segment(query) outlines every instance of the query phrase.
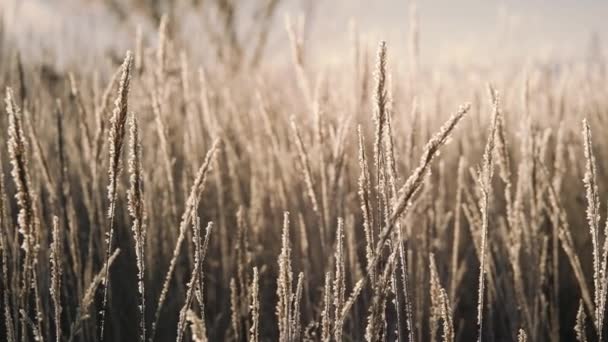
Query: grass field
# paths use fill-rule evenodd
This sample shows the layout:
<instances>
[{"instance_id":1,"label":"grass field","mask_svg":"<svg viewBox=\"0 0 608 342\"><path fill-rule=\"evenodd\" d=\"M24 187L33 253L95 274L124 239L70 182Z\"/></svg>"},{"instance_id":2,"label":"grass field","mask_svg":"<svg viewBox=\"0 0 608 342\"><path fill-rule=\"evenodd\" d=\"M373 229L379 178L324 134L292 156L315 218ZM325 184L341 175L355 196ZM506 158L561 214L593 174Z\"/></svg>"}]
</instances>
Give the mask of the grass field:
<instances>
[{"instance_id":1,"label":"grass field","mask_svg":"<svg viewBox=\"0 0 608 342\"><path fill-rule=\"evenodd\" d=\"M604 341L607 335L608 265L608 137L607 60L599 43L585 58L567 61L537 60L492 66L470 63L439 70L426 66L419 53L419 29L415 12L409 13L406 55L383 41L369 41L355 29L339 63L321 67L322 51L306 52L304 22L289 17L279 29L289 44L265 50L267 36L276 29L276 0L262 6L246 45L231 16L233 1L217 1L222 27L206 41L213 63L190 53L188 42L178 35L179 15L150 15L157 28L152 35L136 28L124 40L128 50L58 69L51 61L33 62L9 39L0 39L0 83L4 105L0 111L0 340L5 341L506 341ZM288 56L282 65L267 61L273 53Z\"/></svg>"}]
</instances>

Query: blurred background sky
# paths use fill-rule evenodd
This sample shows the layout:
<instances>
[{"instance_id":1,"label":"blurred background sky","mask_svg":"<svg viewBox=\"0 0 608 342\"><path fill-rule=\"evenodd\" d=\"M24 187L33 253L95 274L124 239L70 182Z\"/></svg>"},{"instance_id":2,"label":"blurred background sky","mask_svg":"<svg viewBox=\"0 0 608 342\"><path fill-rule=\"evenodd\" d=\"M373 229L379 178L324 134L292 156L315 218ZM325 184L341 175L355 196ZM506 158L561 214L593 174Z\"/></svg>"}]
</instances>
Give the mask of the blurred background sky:
<instances>
[{"instance_id":1,"label":"blurred background sky","mask_svg":"<svg viewBox=\"0 0 608 342\"><path fill-rule=\"evenodd\" d=\"M416 3L419 19L421 65L437 65L478 61L491 63L538 58L563 61L586 58L591 48L603 52L602 41L608 38L608 0L510 0L506 1L474 0L420 0ZM100 56L113 50L120 51L132 46L134 26L142 25L150 39L154 39L156 28L135 11L124 21L106 3L122 6L132 0L0 0L0 6L5 38L17 44L25 58L53 58L58 65L73 63L74 58L93 63ZM408 33L410 0L283 0L276 10L266 51L267 57L276 60L289 55L284 17L308 13L307 51L310 55L321 56L326 63L341 63L351 42L351 23L355 21L364 41L375 42L381 39L388 41L393 55L401 56L408 46ZM174 16L185 36L190 37L191 45L204 51L205 42L200 33L202 16L195 10L177 11ZM255 2L248 0L236 1L246 6ZM236 18L245 22L247 18Z\"/></svg>"},{"instance_id":2,"label":"blurred background sky","mask_svg":"<svg viewBox=\"0 0 608 342\"><path fill-rule=\"evenodd\" d=\"M502 53L509 57L542 56L546 54L554 54L567 58L580 56L588 47L591 37L594 33L601 38L607 36L608 1L598 0L516 0L502 1L480 0L425 0L417 2L419 18L421 59L431 63L440 62L444 63L455 58L473 58ZM377 37L384 36L395 45L406 39L408 1L399 0L365 1L340 0L326 3L327 10L318 12L318 21L332 27L327 39L332 39L340 34L341 30L340 26L352 16L360 22L361 30ZM337 20L331 20L335 16Z\"/></svg>"}]
</instances>

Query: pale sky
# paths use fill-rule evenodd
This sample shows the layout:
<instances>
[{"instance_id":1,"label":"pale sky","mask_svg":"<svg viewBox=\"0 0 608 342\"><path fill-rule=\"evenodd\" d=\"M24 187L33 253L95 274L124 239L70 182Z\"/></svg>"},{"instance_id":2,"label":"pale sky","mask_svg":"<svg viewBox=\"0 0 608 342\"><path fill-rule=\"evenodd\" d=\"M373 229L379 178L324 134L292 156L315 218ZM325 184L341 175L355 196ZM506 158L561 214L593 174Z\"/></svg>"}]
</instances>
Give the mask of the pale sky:
<instances>
[{"instance_id":1,"label":"pale sky","mask_svg":"<svg viewBox=\"0 0 608 342\"><path fill-rule=\"evenodd\" d=\"M422 63L429 65L474 60L495 61L539 57L549 57L561 60L581 58L588 49L591 33L596 32L602 41L608 39L608 1L598 0L418 0L417 5L419 16L420 46ZM0 0L0 13L4 19L7 34L18 42L21 49L38 49L37 54L55 56L59 63L76 55L90 59L109 48L124 49L128 44L124 38L132 33L116 24L117 20L96 1L58 0ZM355 20L363 38L371 43L386 39L392 51L403 52L408 44L408 17L409 0L311 0L315 8L311 23L311 30L307 47L312 55L321 56L329 61L340 62L350 45L350 22ZM302 11L304 0L285 0L275 16L275 28L269 44L279 56L288 52L285 43L284 15L294 16ZM197 22L198 18L185 18L192 13L184 15L184 21Z\"/></svg>"},{"instance_id":2,"label":"pale sky","mask_svg":"<svg viewBox=\"0 0 608 342\"><path fill-rule=\"evenodd\" d=\"M592 32L598 33L601 39L608 38L608 1L596 0L519 0L501 1L479 0L424 0L417 2L420 31L420 46L422 58L432 63L459 55L463 57L495 54L499 53L511 56L557 54L565 58L575 56L586 50ZM355 18L359 25L359 30L377 39L386 39L391 46L407 46L408 8L409 1L399 0L379 0L375 1L355 0L322 1L322 8L317 9L315 23L324 23L327 31L322 33L316 32L316 40L322 40L325 36L326 44L331 45L333 41L344 41L348 35L347 24L350 18Z\"/></svg>"}]
</instances>

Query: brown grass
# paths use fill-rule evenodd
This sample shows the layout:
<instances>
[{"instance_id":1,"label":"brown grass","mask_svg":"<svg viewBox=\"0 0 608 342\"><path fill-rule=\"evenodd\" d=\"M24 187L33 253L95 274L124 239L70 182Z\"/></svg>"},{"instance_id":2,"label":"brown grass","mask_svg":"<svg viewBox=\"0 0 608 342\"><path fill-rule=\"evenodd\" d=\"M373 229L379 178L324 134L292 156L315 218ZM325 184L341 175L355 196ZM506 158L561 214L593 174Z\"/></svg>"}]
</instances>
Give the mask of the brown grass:
<instances>
[{"instance_id":1,"label":"brown grass","mask_svg":"<svg viewBox=\"0 0 608 342\"><path fill-rule=\"evenodd\" d=\"M608 287L608 225L602 228L607 173L605 128L607 107L605 61L553 68L533 64L522 70L504 66L490 72L473 64L450 70L430 70L421 59L415 6L410 20L407 67L384 41L378 47L375 68L367 58L374 53L356 32L353 41L352 62L320 69L306 49L305 21L286 21L293 59L284 69L261 58L262 52L244 50L234 23L232 2L217 8L232 42L217 51L220 64L199 60L176 35L179 21L170 14L157 17L158 36L152 41L141 24L134 36L134 55L128 52L117 71L100 65L100 72L78 68L51 76L19 58L0 59L1 85L6 88L0 143L0 340L5 341L283 341L558 341L604 341ZM255 22L265 35L266 25ZM204 232L200 222L210 222Z\"/></svg>"}]
</instances>

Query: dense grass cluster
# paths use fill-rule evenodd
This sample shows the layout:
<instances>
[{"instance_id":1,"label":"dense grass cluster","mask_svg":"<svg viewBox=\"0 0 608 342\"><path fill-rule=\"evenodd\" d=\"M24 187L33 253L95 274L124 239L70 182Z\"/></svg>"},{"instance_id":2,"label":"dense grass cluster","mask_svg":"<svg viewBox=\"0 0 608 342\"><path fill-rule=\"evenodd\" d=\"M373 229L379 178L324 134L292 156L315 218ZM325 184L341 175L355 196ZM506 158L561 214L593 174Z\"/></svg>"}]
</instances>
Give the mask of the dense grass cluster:
<instances>
[{"instance_id":1,"label":"dense grass cluster","mask_svg":"<svg viewBox=\"0 0 608 342\"><path fill-rule=\"evenodd\" d=\"M608 177L604 132L608 110L606 59L556 65L540 63L491 69L470 65L436 73L420 68L414 44L407 68L401 68L383 41L375 52L356 36L342 66L324 69L308 64L300 32L289 25L293 61L288 70L263 64L246 71L191 60L170 37L167 19L161 18L157 45L146 44L139 34L114 74L77 69L70 73L54 72L45 65L26 65L9 44L0 63L0 83L5 103L0 122L0 205L1 299L0 340L7 341L347 341L518 341L603 340L606 335L606 303L608 292L608 221L603 225Z\"/></svg>"}]
</instances>

